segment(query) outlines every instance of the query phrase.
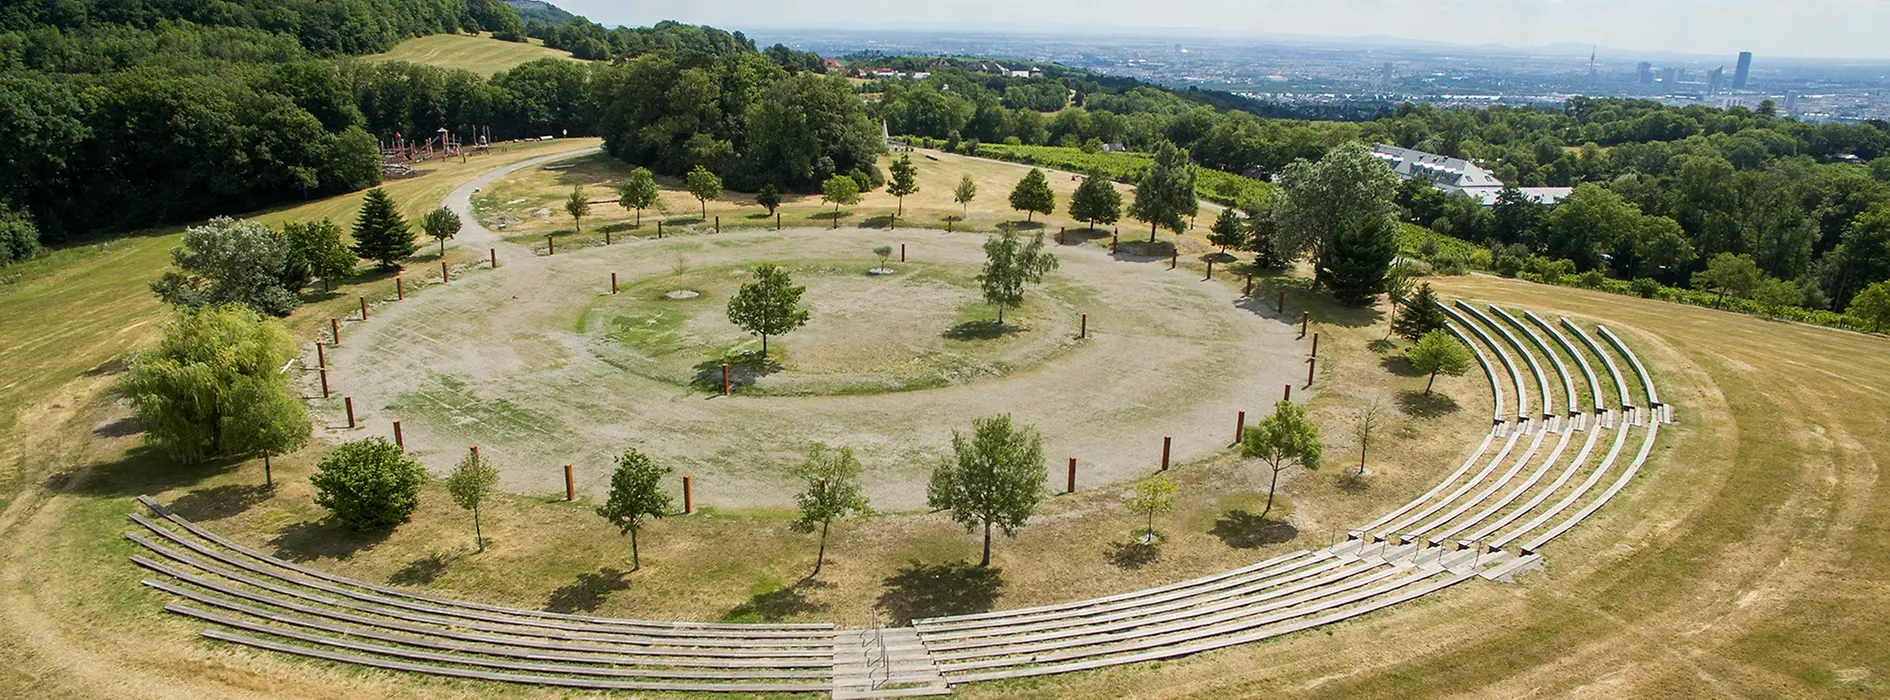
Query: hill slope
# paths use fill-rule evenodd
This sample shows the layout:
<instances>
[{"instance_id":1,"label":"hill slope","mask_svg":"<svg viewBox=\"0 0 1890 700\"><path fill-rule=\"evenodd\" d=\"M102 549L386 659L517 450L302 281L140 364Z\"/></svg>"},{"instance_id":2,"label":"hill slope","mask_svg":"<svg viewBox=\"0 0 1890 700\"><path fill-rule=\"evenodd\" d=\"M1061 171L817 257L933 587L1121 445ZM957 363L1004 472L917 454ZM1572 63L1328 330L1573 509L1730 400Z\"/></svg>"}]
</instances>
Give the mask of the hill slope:
<instances>
[{"instance_id":1,"label":"hill slope","mask_svg":"<svg viewBox=\"0 0 1890 700\"><path fill-rule=\"evenodd\" d=\"M370 56L369 60L381 61L398 60L451 69L462 69L487 76L533 60L544 58L576 60L567 52L545 47L540 41L534 39L529 43L516 43L493 39L489 35L473 36L454 34L437 34L402 41L387 52Z\"/></svg>"},{"instance_id":2,"label":"hill slope","mask_svg":"<svg viewBox=\"0 0 1890 700\"><path fill-rule=\"evenodd\" d=\"M522 19L527 22L535 21L553 25L562 25L576 16L571 13L543 0L505 0L505 4L513 8Z\"/></svg>"}]
</instances>

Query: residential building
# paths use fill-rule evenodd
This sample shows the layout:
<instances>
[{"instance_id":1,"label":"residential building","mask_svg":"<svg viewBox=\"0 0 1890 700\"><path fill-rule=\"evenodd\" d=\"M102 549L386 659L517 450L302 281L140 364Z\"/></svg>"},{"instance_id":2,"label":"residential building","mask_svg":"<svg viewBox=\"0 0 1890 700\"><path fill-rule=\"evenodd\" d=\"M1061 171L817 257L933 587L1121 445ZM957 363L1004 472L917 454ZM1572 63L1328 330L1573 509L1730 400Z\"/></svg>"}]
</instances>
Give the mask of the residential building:
<instances>
[{"instance_id":1,"label":"residential building","mask_svg":"<svg viewBox=\"0 0 1890 700\"><path fill-rule=\"evenodd\" d=\"M1390 168L1401 180L1420 179L1428 181L1434 188L1447 193L1462 193L1476 198L1485 206L1493 206L1506 185L1492 173L1471 161L1385 144L1377 144L1373 150L1375 155ZM1566 187L1542 187L1538 188L1519 188L1523 195L1539 203L1554 204L1567 197L1574 189Z\"/></svg>"}]
</instances>

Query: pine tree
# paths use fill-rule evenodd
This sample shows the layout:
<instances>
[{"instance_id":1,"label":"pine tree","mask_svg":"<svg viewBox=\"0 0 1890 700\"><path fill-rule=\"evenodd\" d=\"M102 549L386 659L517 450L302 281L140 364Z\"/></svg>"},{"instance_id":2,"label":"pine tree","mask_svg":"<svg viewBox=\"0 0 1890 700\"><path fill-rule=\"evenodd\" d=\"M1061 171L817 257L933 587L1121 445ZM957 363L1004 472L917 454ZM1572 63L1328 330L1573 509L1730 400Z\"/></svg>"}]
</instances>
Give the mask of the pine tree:
<instances>
[{"instance_id":1,"label":"pine tree","mask_svg":"<svg viewBox=\"0 0 1890 700\"><path fill-rule=\"evenodd\" d=\"M1052 214L1055 209L1055 195L1042 170L1033 167L1019 182L1011 194L1009 200L1013 209L1027 212L1027 223L1034 213Z\"/></svg>"},{"instance_id":2,"label":"pine tree","mask_svg":"<svg viewBox=\"0 0 1890 700\"><path fill-rule=\"evenodd\" d=\"M361 258L375 261L382 270L398 267L398 261L412 255L416 250L415 236L408 224L401 216L393 199L382 188L374 188L367 193L353 230L355 252Z\"/></svg>"},{"instance_id":3,"label":"pine tree","mask_svg":"<svg viewBox=\"0 0 1890 700\"><path fill-rule=\"evenodd\" d=\"M1405 306L1400 316L1393 324L1394 332L1410 341L1414 342L1431 331L1446 328L1448 320L1440 305L1438 297L1429 283L1420 283L1416 292Z\"/></svg>"},{"instance_id":4,"label":"pine tree","mask_svg":"<svg viewBox=\"0 0 1890 700\"><path fill-rule=\"evenodd\" d=\"M898 216L903 216L903 197L919 192L919 186L916 181L916 170L908 154L902 156L890 166L891 178L888 183L887 193L899 198Z\"/></svg>"},{"instance_id":5,"label":"pine tree","mask_svg":"<svg viewBox=\"0 0 1890 700\"><path fill-rule=\"evenodd\" d=\"M1223 209L1212 226L1209 241L1223 251L1239 246L1245 242L1247 237L1240 214L1232 207Z\"/></svg>"},{"instance_id":6,"label":"pine tree","mask_svg":"<svg viewBox=\"0 0 1890 700\"><path fill-rule=\"evenodd\" d=\"M1069 207L1069 213L1072 218L1088 223L1091 229L1096 229L1100 225L1115 224L1121 217L1121 195L1108 178L1098 171L1092 171L1080 184L1072 196Z\"/></svg>"},{"instance_id":7,"label":"pine tree","mask_svg":"<svg viewBox=\"0 0 1890 700\"><path fill-rule=\"evenodd\" d=\"M1382 218L1363 225L1342 230L1334 238L1322 259L1327 284L1338 301L1351 306L1365 306L1384 290L1386 275L1398 249L1396 230L1398 224L1389 218Z\"/></svg>"}]
</instances>

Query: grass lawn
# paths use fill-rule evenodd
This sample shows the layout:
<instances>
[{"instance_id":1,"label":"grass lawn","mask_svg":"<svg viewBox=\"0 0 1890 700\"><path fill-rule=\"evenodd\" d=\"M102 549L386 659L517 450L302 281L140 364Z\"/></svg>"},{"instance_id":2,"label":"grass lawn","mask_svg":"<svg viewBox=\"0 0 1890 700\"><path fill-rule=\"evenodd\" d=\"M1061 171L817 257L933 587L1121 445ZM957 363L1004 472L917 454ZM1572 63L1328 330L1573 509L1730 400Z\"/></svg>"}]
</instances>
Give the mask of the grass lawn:
<instances>
[{"instance_id":1,"label":"grass lawn","mask_svg":"<svg viewBox=\"0 0 1890 700\"><path fill-rule=\"evenodd\" d=\"M530 39L528 44L497 40L486 33L478 36L459 34L440 34L414 38L400 42L388 52L367 57L372 61L404 61L452 69L463 69L485 76L542 58L574 60L568 52L545 47L540 39Z\"/></svg>"}]
</instances>

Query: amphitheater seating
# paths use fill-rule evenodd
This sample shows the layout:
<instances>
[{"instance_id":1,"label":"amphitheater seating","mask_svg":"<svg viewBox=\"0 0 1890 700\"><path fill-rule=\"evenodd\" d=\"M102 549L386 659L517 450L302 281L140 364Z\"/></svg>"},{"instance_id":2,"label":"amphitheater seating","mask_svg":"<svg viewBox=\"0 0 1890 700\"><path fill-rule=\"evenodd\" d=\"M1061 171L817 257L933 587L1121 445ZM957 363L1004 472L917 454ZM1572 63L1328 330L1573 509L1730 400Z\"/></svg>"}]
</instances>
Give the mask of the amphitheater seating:
<instances>
[{"instance_id":1,"label":"amphitheater seating","mask_svg":"<svg viewBox=\"0 0 1890 700\"><path fill-rule=\"evenodd\" d=\"M768 693L823 692L846 698L940 695L958 684L1063 673L1177 657L1291 634L1391 607L1478 577L1502 581L1539 564L1541 549L1616 499L1642 468L1671 409L1661 403L1651 376L1628 346L1609 329L1597 327L1606 349L1568 318L1560 324L1576 342L1538 315L1489 307L1488 314L1462 301L1445 308L1451 334L1471 347L1493 390L1493 427L1457 468L1427 492L1351 532L1347 541L1317 550L1294 551L1237 569L1138 591L1035 607L914 620L910 628L837 629L828 624L742 624L618 619L521 609L459 600L351 580L275 558L217 535L141 497L155 517L133 514L134 563L151 573L145 584L176 599L165 610L208 625L203 637L262 650L352 665L476 680L590 690ZM1632 370L1648 407L1638 453L1617 469L1631 432L1642 425L1616 355ZM1623 410L1612 422L1598 366L1613 384ZM1581 412L1576 381L1567 356L1592 399L1592 413ZM1531 383L1544 410L1538 420L1529 413ZM1505 413L1505 386L1515 393L1516 414ZM1609 430L1614 436L1600 460L1591 460ZM1587 433L1566 462L1578 432ZM1566 420L1551 409L1566 405Z\"/></svg>"}]
</instances>

